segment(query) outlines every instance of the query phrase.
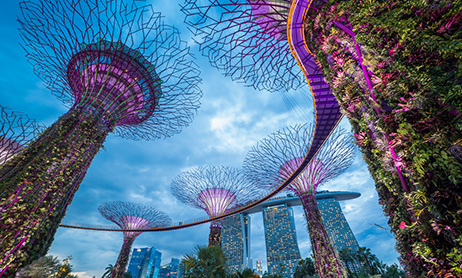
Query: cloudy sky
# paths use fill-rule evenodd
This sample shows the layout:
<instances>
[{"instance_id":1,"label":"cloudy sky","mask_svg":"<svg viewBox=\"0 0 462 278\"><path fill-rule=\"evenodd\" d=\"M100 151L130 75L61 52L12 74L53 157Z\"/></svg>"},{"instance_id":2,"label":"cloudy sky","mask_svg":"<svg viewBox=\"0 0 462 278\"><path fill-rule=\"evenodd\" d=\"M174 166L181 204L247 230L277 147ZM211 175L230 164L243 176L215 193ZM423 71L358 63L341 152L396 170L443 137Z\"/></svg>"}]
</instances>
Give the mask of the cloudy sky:
<instances>
[{"instance_id":1,"label":"cloudy sky","mask_svg":"<svg viewBox=\"0 0 462 278\"><path fill-rule=\"evenodd\" d=\"M111 134L104 145L106 150L100 152L94 160L62 223L77 223L93 225L112 225L98 213L97 208L102 202L116 200L131 201L158 208L169 214L175 222L205 216L205 212L187 207L175 199L170 192L170 182L179 173L190 167L205 165L223 165L241 167L245 154L258 140L279 129L292 124L312 121L313 112L311 95L307 88L294 92L289 92L285 95L254 90L224 77L207 63L207 59L199 54L183 22L183 16L177 4L182 0L156 1L152 0L156 10L163 12L165 22L178 27L184 40L188 41L202 71L202 104L192 124L180 133L168 139L157 141L130 141ZM20 11L16 1L0 1L0 105L25 113L47 127L68 110L43 86L25 57L25 52L19 45L20 40L16 18ZM329 190L341 190L361 192L362 197L341 203L342 208L360 245L368 247L385 263L397 263L398 254L394 250L395 241L389 231L375 192L373 182L358 151L352 166L343 174L322 188ZM63 258L72 255L74 270L81 277L100 277L108 264L114 264L122 244L122 234L117 232L100 232L59 228L49 254ZM162 252L162 264L168 263L172 257L180 258L199 244L206 245L208 238L208 224L185 229L167 232L140 234L133 247L144 247L153 246ZM262 260L266 268L266 256L261 214L252 214L252 260ZM299 246L303 258L310 255L310 245L301 208L294 208ZM349 131L350 127L344 118L341 125Z\"/></svg>"}]
</instances>

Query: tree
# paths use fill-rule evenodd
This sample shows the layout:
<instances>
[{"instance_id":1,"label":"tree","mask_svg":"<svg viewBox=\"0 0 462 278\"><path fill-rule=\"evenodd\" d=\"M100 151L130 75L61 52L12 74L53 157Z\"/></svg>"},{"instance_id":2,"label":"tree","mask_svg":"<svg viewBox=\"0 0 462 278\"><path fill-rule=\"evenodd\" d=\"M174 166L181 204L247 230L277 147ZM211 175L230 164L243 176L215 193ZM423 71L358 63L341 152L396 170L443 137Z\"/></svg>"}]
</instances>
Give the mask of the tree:
<instances>
[{"instance_id":1,"label":"tree","mask_svg":"<svg viewBox=\"0 0 462 278\"><path fill-rule=\"evenodd\" d=\"M227 272L225 256L222 249L218 246L213 245L211 246L196 246L193 254L187 254L181 261L180 267L182 268L183 277L188 278L224 278L229 277Z\"/></svg>"},{"instance_id":2,"label":"tree","mask_svg":"<svg viewBox=\"0 0 462 278\"><path fill-rule=\"evenodd\" d=\"M113 270L114 266L111 264L110 264L104 269L106 270L103 274L101 278L109 278Z\"/></svg>"},{"instance_id":3,"label":"tree","mask_svg":"<svg viewBox=\"0 0 462 278\"><path fill-rule=\"evenodd\" d=\"M241 272L237 271L233 274L232 278L259 278L260 276L251 269L250 268L246 268Z\"/></svg>"},{"instance_id":4,"label":"tree","mask_svg":"<svg viewBox=\"0 0 462 278\"><path fill-rule=\"evenodd\" d=\"M314 261L313 260L311 257L308 257L305 259L300 260L294 274L294 278L309 278L314 277L315 273Z\"/></svg>"},{"instance_id":5,"label":"tree","mask_svg":"<svg viewBox=\"0 0 462 278\"><path fill-rule=\"evenodd\" d=\"M17 278L76 278L79 276L71 274L72 270L72 265L69 263L73 256L69 256L60 263L58 257L54 257L50 255L48 256L43 256L38 259L34 261L29 265L20 270L16 275Z\"/></svg>"},{"instance_id":6,"label":"tree","mask_svg":"<svg viewBox=\"0 0 462 278\"><path fill-rule=\"evenodd\" d=\"M385 270L382 274L382 278L402 278L407 277L404 271L405 270L400 269L398 265L397 264L393 264L385 267L387 268Z\"/></svg>"},{"instance_id":7,"label":"tree","mask_svg":"<svg viewBox=\"0 0 462 278\"><path fill-rule=\"evenodd\" d=\"M112 264L109 264L105 269L106 271L102 274L104 275L100 277L102 278L107 278L111 277L112 269L113 271L114 267Z\"/></svg>"}]
</instances>

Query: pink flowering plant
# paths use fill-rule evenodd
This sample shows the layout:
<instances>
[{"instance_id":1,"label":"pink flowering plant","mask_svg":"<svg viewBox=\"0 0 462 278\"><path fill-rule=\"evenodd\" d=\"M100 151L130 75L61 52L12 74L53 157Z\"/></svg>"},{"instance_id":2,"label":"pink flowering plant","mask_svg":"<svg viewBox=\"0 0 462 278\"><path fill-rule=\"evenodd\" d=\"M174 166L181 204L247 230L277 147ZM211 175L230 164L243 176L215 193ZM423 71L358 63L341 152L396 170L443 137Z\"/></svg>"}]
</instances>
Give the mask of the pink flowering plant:
<instances>
[{"instance_id":1,"label":"pink flowering plant","mask_svg":"<svg viewBox=\"0 0 462 278\"><path fill-rule=\"evenodd\" d=\"M389 224L397 240L396 248L400 252L402 263L411 277L462 277L462 163L449 149L462 137L462 68L462 1L436 0L417 1L409 0L396 1L362 0L337 1L330 0L326 5L314 0L306 18L305 38L317 63L322 70L345 114L353 127L355 138L363 153L363 157L376 184L379 200L389 220Z\"/></svg>"}]
</instances>

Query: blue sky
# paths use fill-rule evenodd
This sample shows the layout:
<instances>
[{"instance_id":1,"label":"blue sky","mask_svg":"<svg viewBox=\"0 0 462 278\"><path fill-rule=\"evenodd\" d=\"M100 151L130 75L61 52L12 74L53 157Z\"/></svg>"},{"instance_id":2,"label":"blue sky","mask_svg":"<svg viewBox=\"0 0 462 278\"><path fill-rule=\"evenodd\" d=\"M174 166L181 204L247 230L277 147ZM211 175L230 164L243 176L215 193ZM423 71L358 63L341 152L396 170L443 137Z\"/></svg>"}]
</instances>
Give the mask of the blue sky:
<instances>
[{"instance_id":1,"label":"blue sky","mask_svg":"<svg viewBox=\"0 0 462 278\"><path fill-rule=\"evenodd\" d=\"M95 225L112 225L99 214L97 208L103 202L116 200L131 201L154 207L166 212L175 222L205 216L205 212L187 207L176 200L170 192L170 182L179 173L190 167L205 165L222 165L240 167L247 151L260 139L285 126L311 120L313 113L311 95L306 87L296 92L289 92L285 95L254 90L224 77L215 69L209 66L207 59L199 54L189 32L183 24L184 17L178 5L179 1L153 1L156 10L163 13L165 22L179 28L185 41L189 42L202 72L202 104L192 124L180 133L164 140L154 141L133 141L110 135L104 145L105 149L96 156L81 186L67 212L64 223L79 223ZM47 127L68 110L44 87L25 57L25 52L19 44L20 40L16 18L20 11L16 1L1 1L0 6L0 74L0 104L28 115ZM352 166L343 174L320 189L355 191L362 193L361 198L341 203L342 208L360 245L368 247L385 263L397 263L398 254L394 250L395 240L389 232L376 226L388 228L366 165L358 152ZM122 233L89 231L59 228L49 254L63 258L72 254L74 270L81 277L100 277L108 264L114 264L122 244ZM162 254L162 264L168 263L172 257L179 258L192 251L194 246L207 243L209 230L207 225L167 232L140 234L133 247L155 246ZM266 255L261 215L253 213L252 218L252 256L254 261L262 259L266 268ZM299 246L303 258L310 255L310 245L301 208L294 208ZM349 130L350 126L344 118L341 125Z\"/></svg>"}]
</instances>

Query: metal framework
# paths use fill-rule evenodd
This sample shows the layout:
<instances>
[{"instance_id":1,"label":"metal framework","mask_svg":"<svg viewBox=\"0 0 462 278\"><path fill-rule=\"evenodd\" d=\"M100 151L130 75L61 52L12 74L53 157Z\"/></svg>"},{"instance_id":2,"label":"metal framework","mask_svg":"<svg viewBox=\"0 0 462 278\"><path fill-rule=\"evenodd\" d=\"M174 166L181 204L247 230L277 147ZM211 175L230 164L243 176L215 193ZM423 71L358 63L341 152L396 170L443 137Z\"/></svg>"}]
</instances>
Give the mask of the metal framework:
<instances>
[{"instance_id":1,"label":"metal framework","mask_svg":"<svg viewBox=\"0 0 462 278\"><path fill-rule=\"evenodd\" d=\"M49 128L34 142L0 169L0 205L1 209L0 232L0 272L7 275L45 253L51 244L55 232L83 178L92 160L111 131L115 131L118 135L136 140L164 138L176 133L191 122L201 97L199 72L184 42L180 40L177 29L163 24L159 13L152 12L152 6L140 6L133 1L127 3L117 0L61 1L36 0L21 2L22 15L19 19L27 57L48 88L71 109Z\"/></svg>"},{"instance_id":2,"label":"metal framework","mask_svg":"<svg viewBox=\"0 0 462 278\"><path fill-rule=\"evenodd\" d=\"M171 188L172 194L180 201L189 206L205 210L209 217L216 217L225 213L240 205L247 203L260 197L260 191L256 184L249 181L241 169L223 166L204 166L190 169L181 173L172 181ZM221 221L212 221L210 226L209 245L217 245L221 246Z\"/></svg>"},{"instance_id":3,"label":"metal framework","mask_svg":"<svg viewBox=\"0 0 462 278\"><path fill-rule=\"evenodd\" d=\"M98 209L102 216L118 225L122 229L137 229L152 228L162 226L168 226L172 224L170 217L157 209L130 202L116 201L107 202L99 206ZM143 232L139 231L137 232L124 232L124 237L123 244L116 263L111 274L111 278L123 278L132 245L137 236Z\"/></svg>"},{"instance_id":4,"label":"metal framework","mask_svg":"<svg viewBox=\"0 0 462 278\"><path fill-rule=\"evenodd\" d=\"M286 26L290 4L290 0L272 0L268 1L256 0L252 1L240 0L208 0L206 4L198 4L196 0L187 0L181 9L186 15L185 22L192 27L195 37L200 46L200 52L209 58L211 65L224 72L225 75L242 82L257 89L263 89L271 91L286 91L299 88L306 85L301 71L292 55L287 41Z\"/></svg>"},{"instance_id":5,"label":"metal framework","mask_svg":"<svg viewBox=\"0 0 462 278\"><path fill-rule=\"evenodd\" d=\"M22 150L30 141L36 137L40 129L45 128L38 124L35 120L31 119L26 115L11 110L0 105L0 166Z\"/></svg>"},{"instance_id":6,"label":"metal framework","mask_svg":"<svg viewBox=\"0 0 462 278\"><path fill-rule=\"evenodd\" d=\"M344 277L339 259L332 245L322 220L316 201L316 191L318 187L342 173L352 162L355 148L349 135L341 129L336 129L318 153L298 176L287 188L295 193L300 199L304 209L314 255L317 274L321 277ZM272 134L262 140L248 152L245 158L243 167L249 178L262 187L272 191L290 177L301 165L313 135L313 127L306 124L286 128Z\"/></svg>"}]
</instances>

